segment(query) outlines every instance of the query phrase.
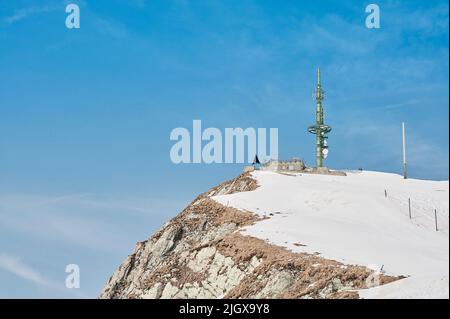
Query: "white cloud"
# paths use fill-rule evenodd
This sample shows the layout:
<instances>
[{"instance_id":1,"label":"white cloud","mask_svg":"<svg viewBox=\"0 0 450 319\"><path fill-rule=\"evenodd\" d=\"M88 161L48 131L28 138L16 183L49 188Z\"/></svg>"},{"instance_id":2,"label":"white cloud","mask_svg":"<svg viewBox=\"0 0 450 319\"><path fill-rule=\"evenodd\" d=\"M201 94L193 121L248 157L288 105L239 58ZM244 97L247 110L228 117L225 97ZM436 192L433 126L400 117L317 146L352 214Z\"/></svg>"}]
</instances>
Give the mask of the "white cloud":
<instances>
[{"instance_id":1,"label":"white cloud","mask_svg":"<svg viewBox=\"0 0 450 319\"><path fill-rule=\"evenodd\" d=\"M1 21L8 25L11 25L18 22L28 18L32 16L53 11L60 10L62 14L66 14L64 10L65 6L74 1L64 0L55 0L50 2L50 4L42 5L40 6L36 5L25 7L15 10L13 14L5 17L0 20ZM86 2L82 0L77 0L76 2L78 6L86 6Z\"/></svg>"},{"instance_id":2,"label":"white cloud","mask_svg":"<svg viewBox=\"0 0 450 319\"><path fill-rule=\"evenodd\" d=\"M0 195L0 242L10 242L9 249L33 261L36 268L31 267L14 256L0 253L0 272L5 269L7 278L15 276L25 279L44 288L44 295L59 298L74 297L95 297L106 279L132 249L136 241L146 239L154 231L155 224L161 224L168 218L167 213L173 215L182 207L182 203L173 200L157 199L150 200L147 196L128 198L107 198L85 193L51 196L23 194L17 195ZM61 277L65 275L63 266L67 263L76 263L82 266L83 276L82 291L78 289L67 289ZM51 252L51 260L43 260L35 254L39 247ZM9 287L0 285L0 294L6 295ZM105 258L112 262L109 267L105 267ZM35 270L40 269L41 273Z\"/></svg>"},{"instance_id":3,"label":"white cloud","mask_svg":"<svg viewBox=\"0 0 450 319\"><path fill-rule=\"evenodd\" d=\"M70 289L66 288L63 282L60 283L52 281L41 274L35 269L25 263L18 257L5 254L0 254L0 268L20 278L31 282L37 285L51 290L57 293L59 297L64 296L73 296L79 298L86 298L89 296L86 293L78 289Z\"/></svg>"},{"instance_id":4,"label":"white cloud","mask_svg":"<svg viewBox=\"0 0 450 319\"><path fill-rule=\"evenodd\" d=\"M144 225L154 219L164 219L163 216L168 206L172 206L171 213L177 212L182 205L177 202L168 202L164 200L150 200L137 198L131 199L110 199L100 198L90 194L80 193L60 196L26 195L0 195L0 225L4 228L38 238L65 242L69 245L81 246L93 250L116 255L124 252L137 240L145 238L138 238L131 230L139 224ZM144 236L149 236L148 232Z\"/></svg>"},{"instance_id":5,"label":"white cloud","mask_svg":"<svg viewBox=\"0 0 450 319\"><path fill-rule=\"evenodd\" d=\"M3 20L6 24L10 25L17 22L27 18L33 15L41 13L50 11L52 8L49 6L33 6L29 7L23 8L15 11L13 15L4 18Z\"/></svg>"},{"instance_id":6,"label":"white cloud","mask_svg":"<svg viewBox=\"0 0 450 319\"><path fill-rule=\"evenodd\" d=\"M14 256L6 255L2 254L0 257L0 268L5 270L21 278L32 282L39 285L48 286L54 286L51 282L45 278L35 270L29 266L25 264L18 258Z\"/></svg>"},{"instance_id":7,"label":"white cloud","mask_svg":"<svg viewBox=\"0 0 450 319\"><path fill-rule=\"evenodd\" d=\"M93 22L96 29L99 33L108 35L117 38L123 38L127 36L128 34L126 27L122 24L109 18L103 18L98 16L94 16Z\"/></svg>"}]
</instances>

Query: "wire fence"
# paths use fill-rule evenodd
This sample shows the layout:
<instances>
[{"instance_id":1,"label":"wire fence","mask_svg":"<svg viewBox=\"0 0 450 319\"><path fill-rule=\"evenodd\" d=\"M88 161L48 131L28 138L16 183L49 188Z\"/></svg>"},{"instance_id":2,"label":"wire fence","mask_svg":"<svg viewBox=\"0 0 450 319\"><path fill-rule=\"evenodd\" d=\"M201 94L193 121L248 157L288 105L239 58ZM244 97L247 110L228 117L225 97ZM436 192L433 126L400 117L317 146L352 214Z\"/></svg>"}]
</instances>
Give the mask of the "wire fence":
<instances>
[{"instance_id":1,"label":"wire fence","mask_svg":"<svg viewBox=\"0 0 450 319\"><path fill-rule=\"evenodd\" d=\"M448 209L443 209L438 205L433 205L433 202L427 202L422 199L417 199L413 196L407 197L408 198L395 196L386 189L384 191L384 197L394 202L400 206L405 208L404 211L406 216L408 216L410 220L417 220L418 216L423 217L431 223L434 227L436 231L449 229L449 214Z\"/></svg>"}]
</instances>

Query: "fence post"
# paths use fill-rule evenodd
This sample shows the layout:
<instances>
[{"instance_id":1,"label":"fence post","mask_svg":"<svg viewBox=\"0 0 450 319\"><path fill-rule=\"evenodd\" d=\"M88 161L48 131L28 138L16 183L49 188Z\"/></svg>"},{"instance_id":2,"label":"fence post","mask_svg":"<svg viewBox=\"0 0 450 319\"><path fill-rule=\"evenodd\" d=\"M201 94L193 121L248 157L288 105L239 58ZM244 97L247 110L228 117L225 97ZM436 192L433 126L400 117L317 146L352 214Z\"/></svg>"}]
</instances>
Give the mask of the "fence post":
<instances>
[{"instance_id":1,"label":"fence post","mask_svg":"<svg viewBox=\"0 0 450 319\"><path fill-rule=\"evenodd\" d=\"M387 190L386 189L384 190L385 196L386 198L387 196Z\"/></svg>"},{"instance_id":2,"label":"fence post","mask_svg":"<svg viewBox=\"0 0 450 319\"><path fill-rule=\"evenodd\" d=\"M408 198L408 202L409 212L409 218L411 219L412 218L411 213L411 202L410 198Z\"/></svg>"},{"instance_id":3,"label":"fence post","mask_svg":"<svg viewBox=\"0 0 450 319\"><path fill-rule=\"evenodd\" d=\"M435 230L438 231L438 227L437 216L437 210L436 209L434 210L435 216Z\"/></svg>"}]
</instances>

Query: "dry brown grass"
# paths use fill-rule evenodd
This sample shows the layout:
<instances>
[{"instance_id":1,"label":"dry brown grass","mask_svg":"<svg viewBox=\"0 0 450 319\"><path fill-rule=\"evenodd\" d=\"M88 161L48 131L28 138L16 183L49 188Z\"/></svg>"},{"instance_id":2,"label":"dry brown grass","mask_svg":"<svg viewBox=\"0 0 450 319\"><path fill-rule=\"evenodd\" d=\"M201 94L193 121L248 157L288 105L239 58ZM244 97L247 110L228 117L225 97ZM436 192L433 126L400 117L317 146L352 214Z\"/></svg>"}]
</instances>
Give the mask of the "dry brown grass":
<instances>
[{"instance_id":1,"label":"dry brown grass","mask_svg":"<svg viewBox=\"0 0 450 319\"><path fill-rule=\"evenodd\" d=\"M251 275L247 276L240 284L227 294L225 298L250 298L256 295L265 286L266 282L257 278L266 278L273 270L286 271L293 275L295 279L290 287L275 297L280 298L297 298L306 297L319 298L321 291L327 287L333 279L339 279L344 285L357 289L366 288L366 279L373 271L365 267L356 265L345 265L337 261L325 259L316 255L292 252L283 247L270 244L256 238L235 233L226 237L215 246L224 255L233 258L236 264L247 262L254 256L260 258L262 262ZM380 278L382 284L401 279L398 277L384 276ZM330 297L355 297L356 292L346 294L330 295Z\"/></svg>"}]
</instances>

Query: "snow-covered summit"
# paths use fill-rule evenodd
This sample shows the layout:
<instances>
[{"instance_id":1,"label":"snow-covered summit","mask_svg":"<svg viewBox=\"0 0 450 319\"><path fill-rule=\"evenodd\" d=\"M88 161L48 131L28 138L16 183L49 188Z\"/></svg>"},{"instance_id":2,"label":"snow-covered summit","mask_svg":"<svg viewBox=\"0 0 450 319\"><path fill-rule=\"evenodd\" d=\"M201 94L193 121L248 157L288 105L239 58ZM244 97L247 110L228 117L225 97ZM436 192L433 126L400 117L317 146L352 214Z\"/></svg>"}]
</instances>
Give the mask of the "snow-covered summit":
<instances>
[{"instance_id":1,"label":"snow-covered summit","mask_svg":"<svg viewBox=\"0 0 450 319\"><path fill-rule=\"evenodd\" d=\"M321 257L338 261L347 264L361 265L377 270L381 270L388 275L403 276L407 278L385 285L360 291L359 295L364 298L449 298L449 181L429 181L413 179L404 179L399 175L387 173L364 171L349 171L346 176L341 176L310 174L282 174L256 170L252 175L260 185L255 191L216 196L212 198L224 205L270 217L245 228L244 234L259 238L274 244L288 248L294 252L319 253ZM411 220L409 216L408 198L411 203ZM437 218L438 231L436 231L435 209Z\"/></svg>"},{"instance_id":2,"label":"snow-covered summit","mask_svg":"<svg viewBox=\"0 0 450 319\"><path fill-rule=\"evenodd\" d=\"M100 294L101 298L367 298L449 298L448 182L421 181L412 179L404 180L398 175L373 172L348 172L346 176L311 174L287 174L261 171L244 173L209 190L199 196L147 240L138 242L134 250L111 276ZM412 218L409 218L408 199L411 198ZM435 228L434 208L437 212L438 232Z\"/></svg>"}]
</instances>

